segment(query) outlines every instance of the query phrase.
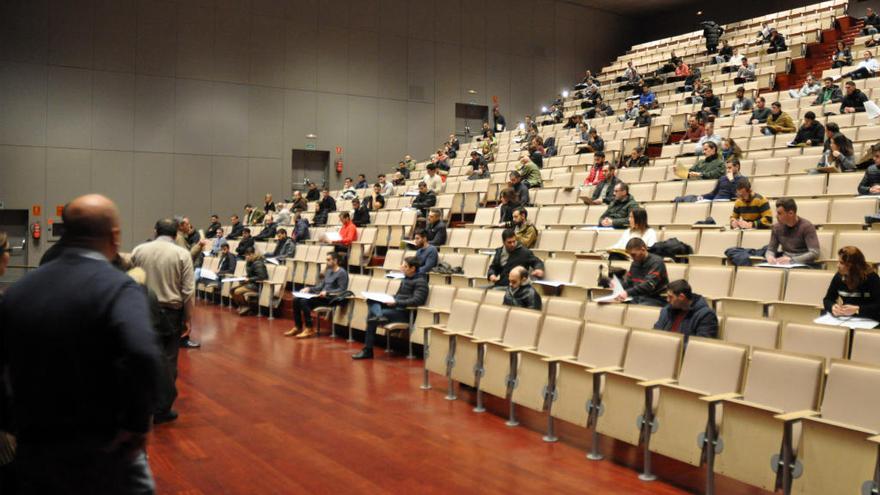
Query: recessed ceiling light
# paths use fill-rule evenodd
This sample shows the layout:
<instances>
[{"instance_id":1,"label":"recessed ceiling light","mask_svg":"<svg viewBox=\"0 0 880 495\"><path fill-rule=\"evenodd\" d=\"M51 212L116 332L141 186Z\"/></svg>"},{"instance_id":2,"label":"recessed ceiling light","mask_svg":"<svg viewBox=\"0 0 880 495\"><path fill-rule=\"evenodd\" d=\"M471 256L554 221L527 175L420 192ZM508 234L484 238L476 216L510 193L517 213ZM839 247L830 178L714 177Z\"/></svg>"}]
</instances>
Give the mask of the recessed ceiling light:
<instances>
[{"instance_id":1,"label":"recessed ceiling light","mask_svg":"<svg viewBox=\"0 0 880 495\"><path fill-rule=\"evenodd\" d=\"M472 94L477 94L477 91L472 89L469 89L467 90L468 94L469 94L474 95Z\"/></svg>"},{"instance_id":2,"label":"recessed ceiling light","mask_svg":"<svg viewBox=\"0 0 880 495\"><path fill-rule=\"evenodd\" d=\"M310 139L314 139L317 138L317 135L313 133L310 133L306 135L306 138Z\"/></svg>"},{"instance_id":3,"label":"recessed ceiling light","mask_svg":"<svg viewBox=\"0 0 880 495\"><path fill-rule=\"evenodd\" d=\"M701 11L697 11L697 14L696 15L700 16L704 13Z\"/></svg>"}]
</instances>

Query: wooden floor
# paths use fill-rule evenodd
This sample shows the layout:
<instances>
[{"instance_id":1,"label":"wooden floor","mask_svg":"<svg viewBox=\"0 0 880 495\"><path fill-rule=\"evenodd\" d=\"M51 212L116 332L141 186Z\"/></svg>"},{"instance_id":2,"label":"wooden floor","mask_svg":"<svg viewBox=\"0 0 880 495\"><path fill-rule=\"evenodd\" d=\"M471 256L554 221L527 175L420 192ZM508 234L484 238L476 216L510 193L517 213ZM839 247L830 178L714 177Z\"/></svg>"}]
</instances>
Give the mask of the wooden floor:
<instances>
[{"instance_id":1,"label":"wooden floor","mask_svg":"<svg viewBox=\"0 0 880 495\"><path fill-rule=\"evenodd\" d=\"M181 352L177 422L156 428L148 452L160 494L420 493L461 493L500 494L523 493L662 494L686 493L663 482L642 483L631 469L606 461L592 462L585 459L584 450L562 442L542 443L540 434L522 427L508 428L497 414L474 414L466 400L444 401L443 380L433 380L433 390L420 391L421 361L379 353L374 361L354 362L349 357L359 346L325 338L297 341L280 335L291 325L291 320L241 317L218 307L199 305L193 325L203 348Z\"/></svg>"}]
</instances>

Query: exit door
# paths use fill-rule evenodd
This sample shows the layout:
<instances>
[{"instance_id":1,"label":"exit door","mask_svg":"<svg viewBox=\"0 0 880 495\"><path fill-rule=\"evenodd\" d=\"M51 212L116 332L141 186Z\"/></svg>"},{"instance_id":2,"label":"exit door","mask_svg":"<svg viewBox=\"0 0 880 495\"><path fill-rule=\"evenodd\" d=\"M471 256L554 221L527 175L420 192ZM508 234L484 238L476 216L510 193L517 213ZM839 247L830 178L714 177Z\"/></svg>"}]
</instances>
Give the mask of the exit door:
<instances>
[{"instance_id":1,"label":"exit door","mask_svg":"<svg viewBox=\"0 0 880 495\"><path fill-rule=\"evenodd\" d=\"M306 181L313 182L317 184L319 188L328 184L329 180L330 151L323 151L294 149L292 152L292 178L291 191L299 190L305 193L306 187Z\"/></svg>"},{"instance_id":2,"label":"exit door","mask_svg":"<svg viewBox=\"0 0 880 495\"><path fill-rule=\"evenodd\" d=\"M9 245L13 249L11 255L8 269L5 275L0 278L0 291L26 274L28 263L28 250L29 246L28 225L29 214L28 210L5 210L0 210L0 231L6 232Z\"/></svg>"}]
</instances>

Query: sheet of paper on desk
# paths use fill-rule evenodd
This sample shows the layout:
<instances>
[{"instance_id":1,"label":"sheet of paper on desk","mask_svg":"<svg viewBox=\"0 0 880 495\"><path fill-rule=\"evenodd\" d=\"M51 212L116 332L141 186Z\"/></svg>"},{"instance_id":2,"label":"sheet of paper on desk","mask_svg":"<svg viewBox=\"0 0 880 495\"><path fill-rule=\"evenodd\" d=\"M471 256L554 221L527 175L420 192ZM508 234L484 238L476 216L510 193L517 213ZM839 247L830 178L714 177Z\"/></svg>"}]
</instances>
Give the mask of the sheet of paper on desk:
<instances>
[{"instance_id":1,"label":"sheet of paper on desk","mask_svg":"<svg viewBox=\"0 0 880 495\"><path fill-rule=\"evenodd\" d=\"M817 324L835 326L856 329L874 329L879 323L878 322L867 318L855 317L836 317L829 313L827 313L813 320Z\"/></svg>"},{"instance_id":2,"label":"sheet of paper on desk","mask_svg":"<svg viewBox=\"0 0 880 495\"><path fill-rule=\"evenodd\" d=\"M401 279L405 278L405 274L401 272L388 272L385 276L386 278L397 279Z\"/></svg>"},{"instance_id":3,"label":"sheet of paper on desk","mask_svg":"<svg viewBox=\"0 0 880 495\"><path fill-rule=\"evenodd\" d=\"M549 280L534 280L533 283L553 287L558 287L566 285L570 285L569 284L568 282Z\"/></svg>"},{"instance_id":4,"label":"sheet of paper on desk","mask_svg":"<svg viewBox=\"0 0 880 495\"><path fill-rule=\"evenodd\" d=\"M600 226L596 225L598 226L589 226L581 227L581 230L614 230L614 227L610 227Z\"/></svg>"},{"instance_id":5,"label":"sheet of paper on desk","mask_svg":"<svg viewBox=\"0 0 880 495\"><path fill-rule=\"evenodd\" d=\"M802 268L809 266L805 264L796 263L784 264L780 264L762 263L755 266L762 267L783 268L787 269L796 268Z\"/></svg>"},{"instance_id":6,"label":"sheet of paper on desk","mask_svg":"<svg viewBox=\"0 0 880 495\"><path fill-rule=\"evenodd\" d=\"M268 263L276 265L279 265L279 260L276 258L265 258Z\"/></svg>"},{"instance_id":7,"label":"sheet of paper on desk","mask_svg":"<svg viewBox=\"0 0 880 495\"><path fill-rule=\"evenodd\" d=\"M204 268L196 269L195 276L197 280L201 278L214 281L218 279L218 275L214 272L208 269Z\"/></svg>"},{"instance_id":8,"label":"sheet of paper on desk","mask_svg":"<svg viewBox=\"0 0 880 495\"><path fill-rule=\"evenodd\" d=\"M615 302L615 299L621 294L625 292L622 287L622 283L617 276L613 276L611 283L612 294L605 296L593 299L594 302L601 303L608 303ZM624 300L625 303L633 299L629 297Z\"/></svg>"},{"instance_id":9,"label":"sheet of paper on desk","mask_svg":"<svg viewBox=\"0 0 880 495\"><path fill-rule=\"evenodd\" d=\"M326 232L324 235L325 239L330 242L337 242L343 240L338 232Z\"/></svg>"},{"instance_id":10,"label":"sheet of paper on desk","mask_svg":"<svg viewBox=\"0 0 880 495\"><path fill-rule=\"evenodd\" d=\"M365 299L370 300L376 301L382 303L387 303L394 302L394 297L384 293L376 292L369 292L365 291L360 293Z\"/></svg>"},{"instance_id":11,"label":"sheet of paper on desk","mask_svg":"<svg viewBox=\"0 0 880 495\"><path fill-rule=\"evenodd\" d=\"M223 282L242 282L247 281L247 277L230 277L232 278L227 278L223 279Z\"/></svg>"},{"instance_id":12,"label":"sheet of paper on desk","mask_svg":"<svg viewBox=\"0 0 880 495\"><path fill-rule=\"evenodd\" d=\"M293 296L296 298L305 299L310 299L316 297L318 297L318 294L314 293L310 293L297 291L298 292L293 292Z\"/></svg>"}]
</instances>

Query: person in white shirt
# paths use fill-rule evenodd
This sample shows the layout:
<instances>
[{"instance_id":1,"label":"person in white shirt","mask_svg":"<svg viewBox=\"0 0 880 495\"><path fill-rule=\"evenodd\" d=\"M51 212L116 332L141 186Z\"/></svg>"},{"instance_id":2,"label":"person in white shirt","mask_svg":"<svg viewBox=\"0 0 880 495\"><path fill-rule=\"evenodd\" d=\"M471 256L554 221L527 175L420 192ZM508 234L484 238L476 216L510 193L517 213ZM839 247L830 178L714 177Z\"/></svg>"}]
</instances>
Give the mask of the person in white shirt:
<instances>
[{"instance_id":1,"label":"person in white shirt","mask_svg":"<svg viewBox=\"0 0 880 495\"><path fill-rule=\"evenodd\" d=\"M387 182L385 174L380 174L378 177L378 182L381 188L381 193L383 197L388 198L393 197L395 192L393 183Z\"/></svg>"},{"instance_id":2,"label":"person in white shirt","mask_svg":"<svg viewBox=\"0 0 880 495\"><path fill-rule=\"evenodd\" d=\"M340 200L350 200L357 196L357 191L354 187L353 182L351 178L345 178L344 181L343 187L341 190L337 199Z\"/></svg>"},{"instance_id":3,"label":"person in white shirt","mask_svg":"<svg viewBox=\"0 0 880 495\"><path fill-rule=\"evenodd\" d=\"M839 76L836 80L847 77L854 79L860 79L872 77L880 70L880 64L872 55L870 51L867 50L863 52L863 60L858 65L855 70L843 75Z\"/></svg>"},{"instance_id":4,"label":"person in white shirt","mask_svg":"<svg viewBox=\"0 0 880 495\"><path fill-rule=\"evenodd\" d=\"M713 142L720 147L722 139L720 136L714 133L714 121L706 121L704 129L704 134L695 145L694 154L698 156L703 154L703 144L709 141Z\"/></svg>"},{"instance_id":5,"label":"person in white shirt","mask_svg":"<svg viewBox=\"0 0 880 495\"><path fill-rule=\"evenodd\" d=\"M804 83L800 89L790 89L789 93L792 98L800 98L818 94L821 89L821 85L815 79L812 74L808 74Z\"/></svg>"},{"instance_id":6,"label":"person in white shirt","mask_svg":"<svg viewBox=\"0 0 880 495\"><path fill-rule=\"evenodd\" d=\"M427 166L426 173L422 180L427 186L428 190L432 191L436 194L440 193L442 189L442 180L439 174L437 174L436 166L432 163Z\"/></svg>"},{"instance_id":7,"label":"person in white shirt","mask_svg":"<svg viewBox=\"0 0 880 495\"><path fill-rule=\"evenodd\" d=\"M649 248L658 241L656 231L649 226L646 209L640 208L635 208L630 212L629 219L629 228L623 232L620 239L614 244L607 249L615 249L624 250L630 239L635 238L641 238Z\"/></svg>"}]
</instances>

